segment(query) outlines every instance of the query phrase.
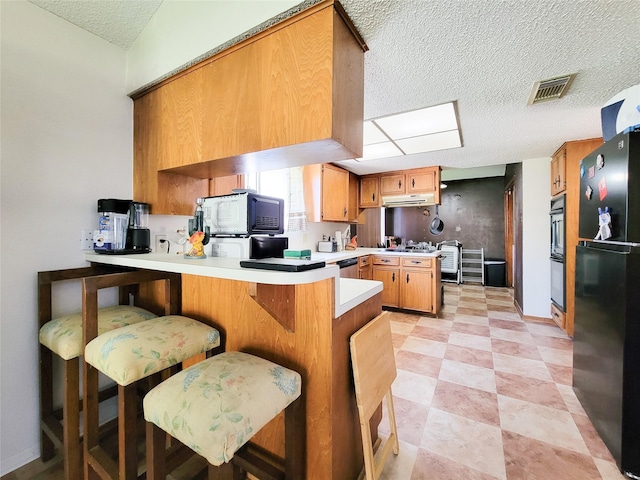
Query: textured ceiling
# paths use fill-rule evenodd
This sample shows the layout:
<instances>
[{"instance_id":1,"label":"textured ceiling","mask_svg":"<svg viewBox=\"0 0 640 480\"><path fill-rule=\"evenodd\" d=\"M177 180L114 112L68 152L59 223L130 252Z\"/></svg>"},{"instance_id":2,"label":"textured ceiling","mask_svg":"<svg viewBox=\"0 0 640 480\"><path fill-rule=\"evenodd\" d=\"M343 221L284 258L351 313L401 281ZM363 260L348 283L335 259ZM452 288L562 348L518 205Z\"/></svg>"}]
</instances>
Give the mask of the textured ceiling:
<instances>
[{"instance_id":1,"label":"textured ceiling","mask_svg":"<svg viewBox=\"0 0 640 480\"><path fill-rule=\"evenodd\" d=\"M27 0L72 23L124 49L128 50L147 24L160 5L163 0Z\"/></svg>"},{"instance_id":2,"label":"textured ceiling","mask_svg":"<svg viewBox=\"0 0 640 480\"><path fill-rule=\"evenodd\" d=\"M457 100L463 148L363 162L340 162L349 169L360 174L430 165L461 168L512 163L533 158L549 157L565 141L601 136L600 109L612 95L640 82L640 0L461 0L439 1L415 0L340 0L369 47L365 60L365 118L372 118ZM89 1L29 0L127 50L161 2L157 0L131 1ZM562 99L529 106L527 102L534 81L576 72L577 78Z\"/></svg>"}]
</instances>

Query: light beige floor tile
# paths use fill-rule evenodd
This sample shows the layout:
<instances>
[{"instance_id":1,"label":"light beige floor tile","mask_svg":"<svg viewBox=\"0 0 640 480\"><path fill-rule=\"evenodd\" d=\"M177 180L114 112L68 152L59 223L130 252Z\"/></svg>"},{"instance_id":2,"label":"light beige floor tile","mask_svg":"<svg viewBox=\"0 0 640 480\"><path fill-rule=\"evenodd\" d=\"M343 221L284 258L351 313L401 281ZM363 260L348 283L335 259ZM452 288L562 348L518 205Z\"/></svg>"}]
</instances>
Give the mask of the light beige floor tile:
<instances>
[{"instance_id":1,"label":"light beige floor tile","mask_svg":"<svg viewBox=\"0 0 640 480\"><path fill-rule=\"evenodd\" d=\"M458 332L451 332L449 336L449 343L454 345L488 351L491 351L491 338L483 336L476 335Z\"/></svg>"},{"instance_id":2,"label":"light beige floor tile","mask_svg":"<svg viewBox=\"0 0 640 480\"><path fill-rule=\"evenodd\" d=\"M415 326L415 324L410 324L405 322L401 322L391 321L390 325L392 333L402 335L409 335Z\"/></svg>"},{"instance_id":3,"label":"light beige floor tile","mask_svg":"<svg viewBox=\"0 0 640 480\"><path fill-rule=\"evenodd\" d=\"M482 325L489 325L488 317L486 316L464 315L456 315L455 322L467 323L471 324Z\"/></svg>"},{"instance_id":4,"label":"light beige floor tile","mask_svg":"<svg viewBox=\"0 0 640 480\"><path fill-rule=\"evenodd\" d=\"M544 362L539 360L535 360L496 353L493 353L494 365L494 370L519 375L551 382L553 380Z\"/></svg>"},{"instance_id":5,"label":"light beige floor tile","mask_svg":"<svg viewBox=\"0 0 640 480\"><path fill-rule=\"evenodd\" d=\"M602 477L602 480L627 480L627 477L622 474L616 464L608 461L597 458L594 458L594 461L599 472Z\"/></svg>"},{"instance_id":6,"label":"light beige floor tile","mask_svg":"<svg viewBox=\"0 0 640 480\"><path fill-rule=\"evenodd\" d=\"M510 397L498 395L498 402L502 429L544 442L584 454L589 455L589 452L573 419L569 412L531 403Z\"/></svg>"},{"instance_id":7,"label":"light beige floor tile","mask_svg":"<svg viewBox=\"0 0 640 480\"><path fill-rule=\"evenodd\" d=\"M396 378L392 386L393 395L423 405L428 406L431 404L437 383L437 379L402 370L398 370Z\"/></svg>"},{"instance_id":8,"label":"light beige floor tile","mask_svg":"<svg viewBox=\"0 0 640 480\"><path fill-rule=\"evenodd\" d=\"M444 359L440 371L439 379L492 393L497 393L495 374L492 369Z\"/></svg>"},{"instance_id":9,"label":"light beige floor tile","mask_svg":"<svg viewBox=\"0 0 640 480\"><path fill-rule=\"evenodd\" d=\"M568 338L566 334L556 325L537 323L529 323L527 324L529 331L533 334L544 335L561 338Z\"/></svg>"},{"instance_id":10,"label":"light beige floor tile","mask_svg":"<svg viewBox=\"0 0 640 480\"><path fill-rule=\"evenodd\" d=\"M571 385L567 385L557 384L557 387L567 407L570 412L575 414L586 415L586 413L580 402L576 396Z\"/></svg>"},{"instance_id":11,"label":"light beige floor tile","mask_svg":"<svg viewBox=\"0 0 640 480\"><path fill-rule=\"evenodd\" d=\"M421 444L421 448L485 473L492 475L499 479L506 479L505 465L502 444L501 429L480 422L432 408L429 413L423 438Z\"/></svg>"},{"instance_id":12,"label":"light beige floor tile","mask_svg":"<svg viewBox=\"0 0 640 480\"><path fill-rule=\"evenodd\" d=\"M491 337L503 340L518 342L520 343L533 344L533 339L530 333L506 329L491 327Z\"/></svg>"},{"instance_id":13,"label":"light beige floor tile","mask_svg":"<svg viewBox=\"0 0 640 480\"><path fill-rule=\"evenodd\" d=\"M548 363L569 367L572 367L573 363L573 355L572 351L562 350L541 346L537 347L541 355L543 360Z\"/></svg>"},{"instance_id":14,"label":"light beige floor tile","mask_svg":"<svg viewBox=\"0 0 640 480\"><path fill-rule=\"evenodd\" d=\"M444 358L446 351L447 343L440 342L411 336L409 336L405 341L401 348L404 350L439 358Z\"/></svg>"}]
</instances>

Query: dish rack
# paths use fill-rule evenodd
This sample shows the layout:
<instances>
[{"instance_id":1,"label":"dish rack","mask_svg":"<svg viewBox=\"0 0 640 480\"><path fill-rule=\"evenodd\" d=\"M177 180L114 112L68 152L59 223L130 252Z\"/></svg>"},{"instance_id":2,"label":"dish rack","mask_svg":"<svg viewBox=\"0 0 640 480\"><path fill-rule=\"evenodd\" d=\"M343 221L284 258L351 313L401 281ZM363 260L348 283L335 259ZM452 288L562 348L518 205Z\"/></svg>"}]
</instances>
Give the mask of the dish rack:
<instances>
[{"instance_id":1,"label":"dish rack","mask_svg":"<svg viewBox=\"0 0 640 480\"><path fill-rule=\"evenodd\" d=\"M462 283L462 275L460 257L461 249L461 245L457 242L450 244L444 244L445 242L439 246L441 255L441 273L446 275L441 275L441 281L446 282L454 282L458 284ZM450 277L454 274L454 278Z\"/></svg>"},{"instance_id":2,"label":"dish rack","mask_svg":"<svg viewBox=\"0 0 640 480\"><path fill-rule=\"evenodd\" d=\"M481 283L484 287L485 283L484 272L484 248L478 249L462 249L461 254L461 260L460 262L461 266L462 282L477 283Z\"/></svg>"}]
</instances>

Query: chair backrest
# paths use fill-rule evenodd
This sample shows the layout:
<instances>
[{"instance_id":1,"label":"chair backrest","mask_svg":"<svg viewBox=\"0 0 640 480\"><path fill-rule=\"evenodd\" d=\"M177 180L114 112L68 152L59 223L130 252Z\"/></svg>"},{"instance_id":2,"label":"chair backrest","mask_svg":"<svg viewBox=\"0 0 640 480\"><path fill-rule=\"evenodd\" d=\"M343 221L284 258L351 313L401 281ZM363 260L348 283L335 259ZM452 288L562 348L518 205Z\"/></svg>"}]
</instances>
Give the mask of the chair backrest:
<instances>
[{"instance_id":1,"label":"chair backrest","mask_svg":"<svg viewBox=\"0 0 640 480\"><path fill-rule=\"evenodd\" d=\"M357 403L361 418L370 418L378 407L390 388L396 376L396 367L388 312L383 312L354 334L350 340L350 345Z\"/></svg>"}]
</instances>

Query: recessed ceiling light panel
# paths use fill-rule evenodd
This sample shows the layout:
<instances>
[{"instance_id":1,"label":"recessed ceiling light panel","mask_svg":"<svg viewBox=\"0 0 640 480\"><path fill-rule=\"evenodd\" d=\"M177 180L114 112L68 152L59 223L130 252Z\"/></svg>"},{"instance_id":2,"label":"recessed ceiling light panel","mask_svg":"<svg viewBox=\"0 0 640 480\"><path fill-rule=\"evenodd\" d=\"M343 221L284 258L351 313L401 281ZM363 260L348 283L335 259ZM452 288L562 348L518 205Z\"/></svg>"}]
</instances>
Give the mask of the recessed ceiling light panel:
<instances>
[{"instance_id":1,"label":"recessed ceiling light panel","mask_svg":"<svg viewBox=\"0 0 640 480\"><path fill-rule=\"evenodd\" d=\"M377 143L388 142L389 138L371 121L365 121L363 128L363 143L365 146Z\"/></svg>"},{"instance_id":2,"label":"recessed ceiling light panel","mask_svg":"<svg viewBox=\"0 0 640 480\"><path fill-rule=\"evenodd\" d=\"M355 160L362 161L405 155L391 140L386 142L369 145L363 147L363 157Z\"/></svg>"},{"instance_id":3,"label":"recessed ceiling light panel","mask_svg":"<svg viewBox=\"0 0 640 480\"><path fill-rule=\"evenodd\" d=\"M402 139L446 131L459 129L455 109L453 103L444 104L376 119L375 122L392 140Z\"/></svg>"},{"instance_id":4,"label":"recessed ceiling light panel","mask_svg":"<svg viewBox=\"0 0 640 480\"><path fill-rule=\"evenodd\" d=\"M410 154L443 150L461 147L460 135L458 130L452 130L450 131L437 133L404 139L396 142L401 149L407 154Z\"/></svg>"}]
</instances>

